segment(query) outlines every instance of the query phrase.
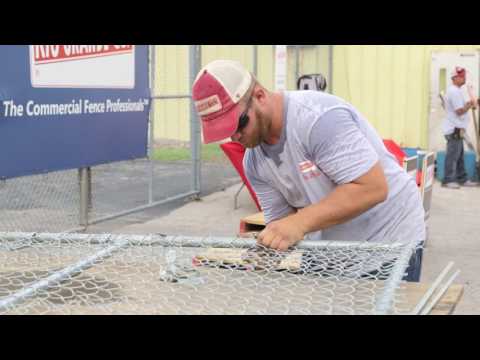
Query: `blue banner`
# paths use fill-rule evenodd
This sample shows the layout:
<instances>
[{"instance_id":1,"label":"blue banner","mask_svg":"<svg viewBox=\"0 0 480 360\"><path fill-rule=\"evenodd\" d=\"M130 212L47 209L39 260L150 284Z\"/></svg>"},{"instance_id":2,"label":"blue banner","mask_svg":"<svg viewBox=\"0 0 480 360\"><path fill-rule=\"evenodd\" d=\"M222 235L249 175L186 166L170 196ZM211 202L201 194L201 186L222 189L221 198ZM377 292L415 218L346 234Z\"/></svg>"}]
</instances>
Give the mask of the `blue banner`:
<instances>
[{"instance_id":1,"label":"blue banner","mask_svg":"<svg viewBox=\"0 0 480 360\"><path fill-rule=\"evenodd\" d=\"M0 51L0 177L4 179L67 169L86 167L105 163L147 157L148 120L150 103L149 96L148 46L144 45L2 45Z\"/></svg>"}]
</instances>

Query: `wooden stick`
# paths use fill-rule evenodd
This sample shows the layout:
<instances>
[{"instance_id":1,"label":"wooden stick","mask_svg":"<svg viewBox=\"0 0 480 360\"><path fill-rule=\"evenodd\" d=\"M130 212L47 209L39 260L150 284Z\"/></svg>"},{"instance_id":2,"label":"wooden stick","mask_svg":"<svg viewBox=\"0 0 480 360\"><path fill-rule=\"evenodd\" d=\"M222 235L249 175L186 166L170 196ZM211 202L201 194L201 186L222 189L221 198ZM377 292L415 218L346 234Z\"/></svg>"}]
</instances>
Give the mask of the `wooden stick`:
<instances>
[{"instance_id":1,"label":"wooden stick","mask_svg":"<svg viewBox=\"0 0 480 360\"><path fill-rule=\"evenodd\" d=\"M206 265L216 265L220 264L226 266L230 265L234 266L236 265L255 268L258 267L263 268L262 263L262 259L256 259L253 257L248 256L248 249L212 248L201 254L197 255L193 258L193 264L197 266ZM301 261L303 252L299 251L294 251L279 261L275 266L275 270L299 270L301 266ZM265 260L268 260L269 255L265 255Z\"/></svg>"},{"instance_id":2,"label":"wooden stick","mask_svg":"<svg viewBox=\"0 0 480 360\"><path fill-rule=\"evenodd\" d=\"M477 149L476 148L477 162L480 161L480 135L477 122L477 118L475 108L477 105L477 98L474 93L473 91L473 87L470 83L468 86L467 84L467 89L470 99L473 103L472 112L472 118L474 125L475 136Z\"/></svg>"}]
</instances>

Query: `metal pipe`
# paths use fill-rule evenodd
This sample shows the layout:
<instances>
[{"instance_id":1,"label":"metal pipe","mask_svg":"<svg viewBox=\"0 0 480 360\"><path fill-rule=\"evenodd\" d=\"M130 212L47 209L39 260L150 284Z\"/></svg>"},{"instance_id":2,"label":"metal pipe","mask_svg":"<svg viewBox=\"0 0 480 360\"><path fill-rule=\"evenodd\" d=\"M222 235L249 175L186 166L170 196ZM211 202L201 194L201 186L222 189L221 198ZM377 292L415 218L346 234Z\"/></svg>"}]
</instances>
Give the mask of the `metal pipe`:
<instances>
[{"instance_id":1,"label":"metal pipe","mask_svg":"<svg viewBox=\"0 0 480 360\"><path fill-rule=\"evenodd\" d=\"M173 201L181 199L190 196L197 196L199 192L195 191L189 191L189 192L181 194L162 200L127 210L103 217L95 219L90 220L89 225L95 224L104 221L112 219L118 217L126 215L139 211L147 209L155 206L164 204Z\"/></svg>"},{"instance_id":2,"label":"metal pipe","mask_svg":"<svg viewBox=\"0 0 480 360\"><path fill-rule=\"evenodd\" d=\"M79 242L93 244L105 244L110 242L114 243L117 241L127 239L127 235L105 234L83 234L77 233L73 234L61 233L40 233L30 232L26 233L20 232L5 232L0 234L0 242L18 242L20 238L23 244L31 243L55 242L69 244L73 242ZM138 239L144 239L148 237L147 235L142 236L136 235L134 236Z\"/></svg>"},{"instance_id":3,"label":"metal pipe","mask_svg":"<svg viewBox=\"0 0 480 360\"><path fill-rule=\"evenodd\" d=\"M236 193L234 197L234 210L238 209L238 197L243 188L245 187L245 183L242 182L242 184L238 191Z\"/></svg>"},{"instance_id":4,"label":"metal pipe","mask_svg":"<svg viewBox=\"0 0 480 360\"><path fill-rule=\"evenodd\" d=\"M294 83L296 84L298 80L299 76L299 45L295 45L295 76Z\"/></svg>"},{"instance_id":5,"label":"metal pipe","mask_svg":"<svg viewBox=\"0 0 480 360\"><path fill-rule=\"evenodd\" d=\"M412 312L413 315L418 315L422 309L428 301L450 269L454 266L454 262L449 262L442 272L439 275L424 295L420 300L418 304L417 304Z\"/></svg>"},{"instance_id":6,"label":"metal pipe","mask_svg":"<svg viewBox=\"0 0 480 360\"><path fill-rule=\"evenodd\" d=\"M307 249L312 248L350 248L370 250L389 250L401 248L409 245L404 243L399 242L385 243L380 243L361 241L355 241L333 240L323 240L319 241L313 240L303 240L295 246L300 249L303 248Z\"/></svg>"},{"instance_id":7,"label":"metal pipe","mask_svg":"<svg viewBox=\"0 0 480 360\"><path fill-rule=\"evenodd\" d=\"M258 76L258 45L253 45L253 73L257 79Z\"/></svg>"},{"instance_id":8,"label":"metal pipe","mask_svg":"<svg viewBox=\"0 0 480 360\"><path fill-rule=\"evenodd\" d=\"M328 92L331 94L333 94L333 54L334 48L333 50L333 45L329 45L329 55L328 62L329 66L328 73Z\"/></svg>"},{"instance_id":9,"label":"metal pipe","mask_svg":"<svg viewBox=\"0 0 480 360\"><path fill-rule=\"evenodd\" d=\"M396 266L390 275L389 279L386 281L385 288L382 295L378 299L376 305L376 314L386 314L390 308L394 293L398 286L404 276L405 270L407 269L411 255L414 250L413 244L411 245L405 246L397 260Z\"/></svg>"},{"instance_id":10,"label":"metal pipe","mask_svg":"<svg viewBox=\"0 0 480 360\"><path fill-rule=\"evenodd\" d=\"M0 301L0 311L7 310L10 306L23 300L38 291L48 288L53 284L61 281L72 274L80 272L92 266L100 259L111 256L116 251L128 243L127 239L116 243L107 248L100 251L91 256L81 260L78 262L59 271L54 273L46 278L26 287L10 296Z\"/></svg>"},{"instance_id":11,"label":"metal pipe","mask_svg":"<svg viewBox=\"0 0 480 360\"><path fill-rule=\"evenodd\" d=\"M190 145L192 156L192 190L198 193L200 192L200 181L201 163L200 165L201 157L201 146L200 142L201 136L199 120L197 118L197 114L193 99L190 102L190 124L191 132ZM196 76L200 70L201 64L201 46L197 45L190 45L189 52L190 74L190 92L191 90Z\"/></svg>"},{"instance_id":12,"label":"metal pipe","mask_svg":"<svg viewBox=\"0 0 480 360\"><path fill-rule=\"evenodd\" d=\"M185 98L190 99L192 96L189 94L185 95L185 94L181 95L160 95L152 96L152 99L174 99Z\"/></svg>"},{"instance_id":13,"label":"metal pipe","mask_svg":"<svg viewBox=\"0 0 480 360\"><path fill-rule=\"evenodd\" d=\"M447 290L449 286L453 283L454 279L459 275L460 271L461 270L457 270L449 279L443 286L439 291L430 304L428 304L422 312L421 315L426 315L430 313L430 312L437 303L439 300Z\"/></svg>"},{"instance_id":14,"label":"metal pipe","mask_svg":"<svg viewBox=\"0 0 480 360\"><path fill-rule=\"evenodd\" d=\"M119 239L127 238L130 245L152 245L167 246L190 247L220 247L247 248L255 246L258 242L254 239L230 237L204 237L151 234L144 235L126 234L121 235L105 234L82 234L76 233L67 235L56 233L33 233L11 232L0 232L0 241L13 241L20 238L24 239L29 238L34 238L37 242L55 240L60 241L67 238L67 242L78 241L88 241L92 243L103 243L107 241L115 241ZM358 250L390 250L406 246L404 243L380 244L356 241L321 241L305 240L296 245L296 249L343 249L347 248Z\"/></svg>"},{"instance_id":15,"label":"metal pipe","mask_svg":"<svg viewBox=\"0 0 480 360\"><path fill-rule=\"evenodd\" d=\"M87 168L81 168L78 170L79 178L80 198L79 221L80 226L87 226L88 222L88 181Z\"/></svg>"},{"instance_id":16,"label":"metal pipe","mask_svg":"<svg viewBox=\"0 0 480 360\"><path fill-rule=\"evenodd\" d=\"M155 70L156 68L155 45L149 45L149 58L150 62L149 66L150 72L150 82L149 86L150 92L150 100L149 123L149 141L148 148L149 170L150 175L149 179L148 188L148 204L153 204L153 187L154 167L153 163L154 147L155 138L154 137L155 124L154 113L153 98L155 91Z\"/></svg>"},{"instance_id":17,"label":"metal pipe","mask_svg":"<svg viewBox=\"0 0 480 360\"><path fill-rule=\"evenodd\" d=\"M87 177L87 217L93 207L93 203L92 184L92 174L91 167L87 167L86 175ZM88 217L87 220L88 222Z\"/></svg>"}]
</instances>

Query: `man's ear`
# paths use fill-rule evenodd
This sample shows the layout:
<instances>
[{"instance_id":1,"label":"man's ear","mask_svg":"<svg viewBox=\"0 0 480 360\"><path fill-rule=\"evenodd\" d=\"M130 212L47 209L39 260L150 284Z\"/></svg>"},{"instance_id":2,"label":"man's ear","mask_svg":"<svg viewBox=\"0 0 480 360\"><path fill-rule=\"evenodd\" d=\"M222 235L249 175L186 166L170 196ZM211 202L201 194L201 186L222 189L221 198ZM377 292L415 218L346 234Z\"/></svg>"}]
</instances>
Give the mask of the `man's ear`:
<instances>
[{"instance_id":1,"label":"man's ear","mask_svg":"<svg viewBox=\"0 0 480 360\"><path fill-rule=\"evenodd\" d=\"M257 85L257 87L256 85L253 92L253 96L257 102L261 105L264 105L266 101L267 95L265 89Z\"/></svg>"}]
</instances>

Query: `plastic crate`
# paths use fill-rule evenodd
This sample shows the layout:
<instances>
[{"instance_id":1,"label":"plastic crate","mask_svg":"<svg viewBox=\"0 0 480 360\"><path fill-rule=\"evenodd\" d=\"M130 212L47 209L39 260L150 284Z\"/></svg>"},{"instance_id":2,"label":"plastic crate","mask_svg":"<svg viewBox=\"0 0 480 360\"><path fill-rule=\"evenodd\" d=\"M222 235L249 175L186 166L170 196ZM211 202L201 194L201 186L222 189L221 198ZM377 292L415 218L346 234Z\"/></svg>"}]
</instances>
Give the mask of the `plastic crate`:
<instances>
[{"instance_id":1,"label":"plastic crate","mask_svg":"<svg viewBox=\"0 0 480 360\"><path fill-rule=\"evenodd\" d=\"M478 177L476 169L476 156L474 152L470 151L465 151L464 156L464 161L465 167L467 174L468 179L474 181L478 180ZM436 158L436 177L439 181L443 181L445 174L445 161L446 151L438 151Z\"/></svg>"}]
</instances>

